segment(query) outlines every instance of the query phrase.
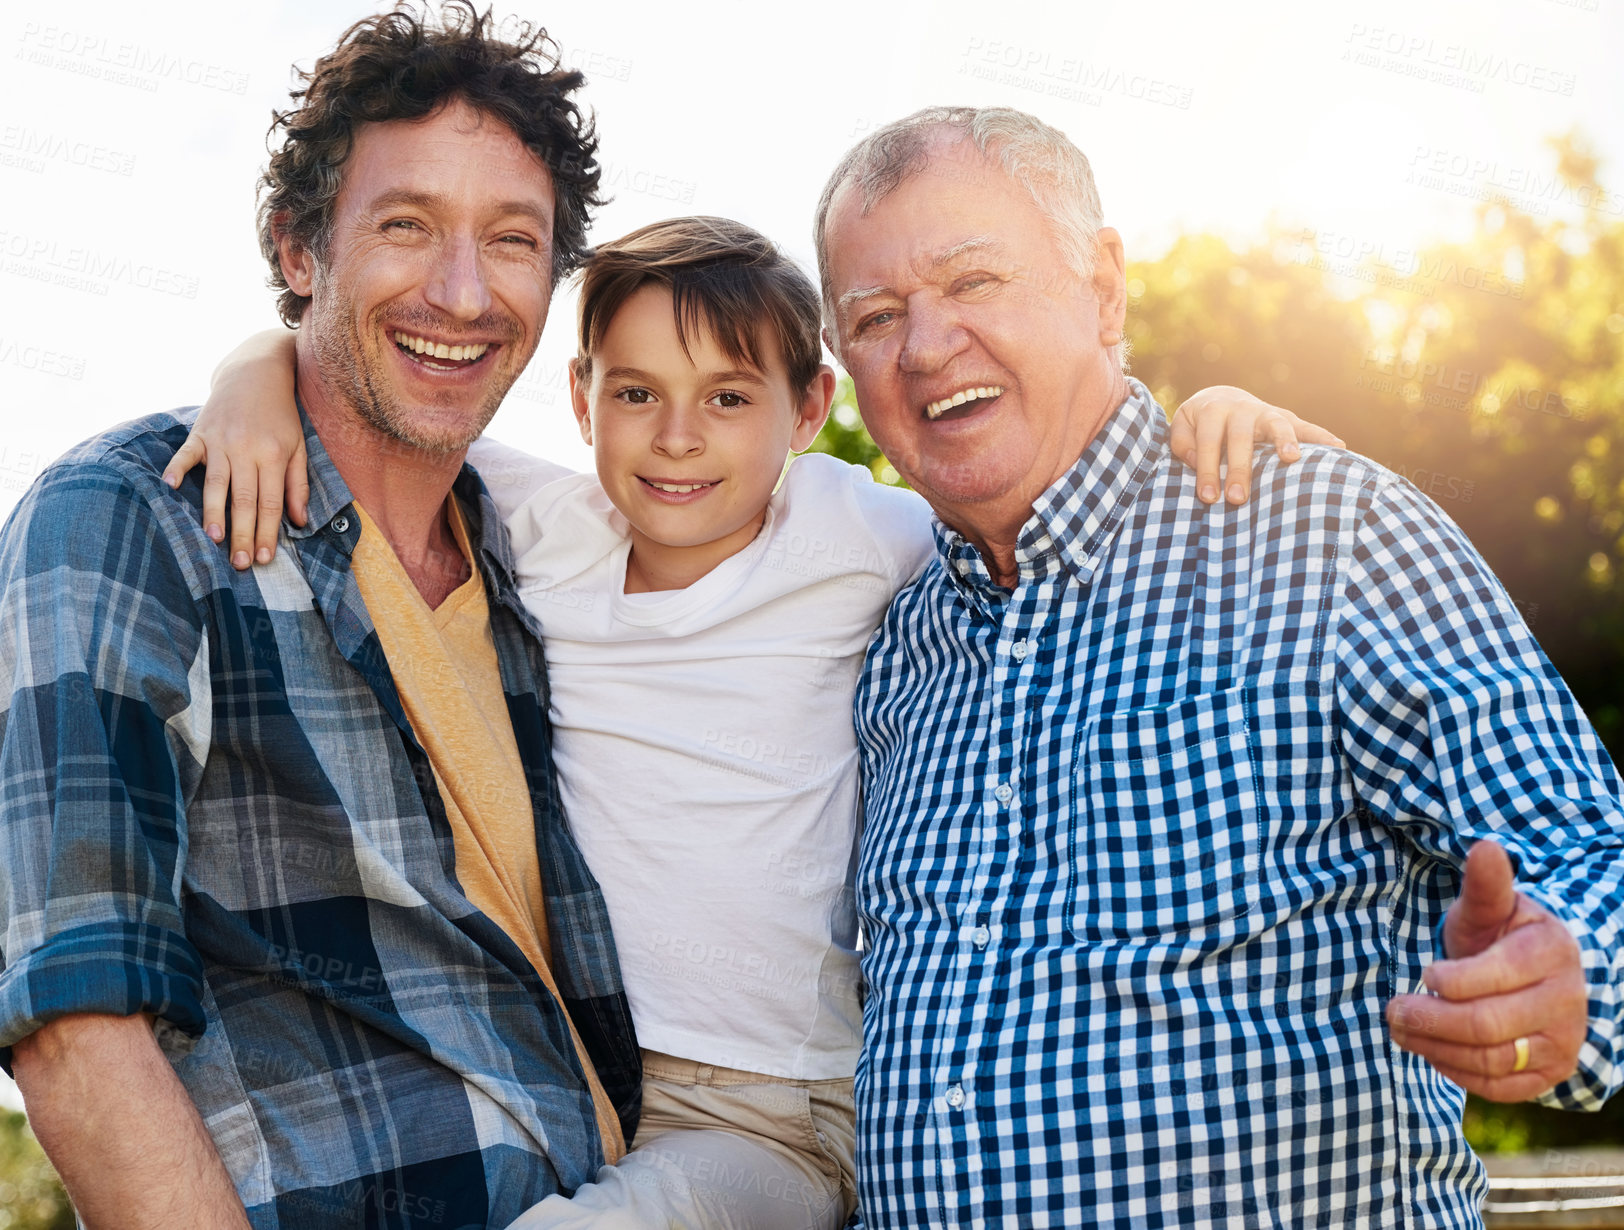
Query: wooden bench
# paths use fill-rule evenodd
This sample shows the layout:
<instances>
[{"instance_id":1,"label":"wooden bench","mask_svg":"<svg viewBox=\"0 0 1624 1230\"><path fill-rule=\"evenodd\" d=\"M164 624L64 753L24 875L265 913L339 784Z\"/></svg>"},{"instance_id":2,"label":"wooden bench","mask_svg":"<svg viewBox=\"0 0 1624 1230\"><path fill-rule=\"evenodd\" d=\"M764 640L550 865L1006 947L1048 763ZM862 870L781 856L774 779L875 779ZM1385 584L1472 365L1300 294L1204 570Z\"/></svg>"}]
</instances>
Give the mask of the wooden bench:
<instances>
[{"instance_id":1,"label":"wooden bench","mask_svg":"<svg viewBox=\"0 0 1624 1230\"><path fill-rule=\"evenodd\" d=\"M1596 1230L1624 1226L1624 1149L1561 1150L1547 1149L1516 1155L1492 1155L1484 1157L1492 1188L1484 1206L1485 1230L1539 1230L1560 1227L1570 1230Z\"/></svg>"}]
</instances>

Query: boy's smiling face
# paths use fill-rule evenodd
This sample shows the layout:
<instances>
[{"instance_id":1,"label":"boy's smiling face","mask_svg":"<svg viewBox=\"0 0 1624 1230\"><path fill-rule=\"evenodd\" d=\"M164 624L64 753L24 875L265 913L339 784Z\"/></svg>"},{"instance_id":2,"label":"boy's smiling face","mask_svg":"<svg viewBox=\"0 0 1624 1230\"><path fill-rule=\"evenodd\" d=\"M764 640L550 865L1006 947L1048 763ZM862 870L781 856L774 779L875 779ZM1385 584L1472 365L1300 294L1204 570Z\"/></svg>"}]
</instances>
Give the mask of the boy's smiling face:
<instances>
[{"instance_id":1,"label":"boy's smiling face","mask_svg":"<svg viewBox=\"0 0 1624 1230\"><path fill-rule=\"evenodd\" d=\"M791 391L779 339L763 336L757 351L769 360L765 371L732 360L703 324L689 329L686 351L678 334L670 289L653 283L640 288L625 301L607 327L584 382L571 372L572 403L585 441L593 447L598 476L615 507L631 522L632 550L626 578L626 592L681 588L695 581L754 540L789 453L809 447L827 415L835 378L826 366L808 389Z\"/></svg>"}]
</instances>

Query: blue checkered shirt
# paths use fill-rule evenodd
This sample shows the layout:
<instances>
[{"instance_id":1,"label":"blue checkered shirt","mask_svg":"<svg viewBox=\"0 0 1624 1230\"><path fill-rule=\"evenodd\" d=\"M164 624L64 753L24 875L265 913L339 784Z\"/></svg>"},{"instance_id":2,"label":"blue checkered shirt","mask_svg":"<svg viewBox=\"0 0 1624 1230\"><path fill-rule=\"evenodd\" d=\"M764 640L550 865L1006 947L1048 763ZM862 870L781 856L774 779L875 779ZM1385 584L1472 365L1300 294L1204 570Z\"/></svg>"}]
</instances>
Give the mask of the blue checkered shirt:
<instances>
[{"instance_id":1,"label":"blue checkered shirt","mask_svg":"<svg viewBox=\"0 0 1624 1230\"><path fill-rule=\"evenodd\" d=\"M1171 461L1162 409L1138 383L1073 468L1038 501L1017 543L1018 582L1000 590L966 540L938 525L938 556L893 605L871 650L856 702L867 804L857 889L866 932L866 1050L857 1076L861 1198L869 1226L1477 1226L1486 1178L1461 1134L1462 1090L1389 1041L1383 1007L1395 993L1417 989L1471 842L1492 835L1513 855L1522 889L1559 914L1579 938L1590 988L1590 1027L1577 1075L1544 1098L1551 1106L1593 1109L1617 1087L1624 868L1620 781L1588 722L1494 577L1457 528L1407 482L1348 452L1311 448L1291 467L1262 456L1253 501L1240 508L1200 503L1193 472Z\"/></svg>"},{"instance_id":2,"label":"blue checkered shirt","mask_svg":"<svg viewBox=\"0 0 1624 1230\"><path fill-rule=\"evenodd\" d=\"M543 1196L587 1182L603 1160L591 1097L561 1009L515 944L465 897L454 874L454 843L430 765L406 717L349 564L361 527L344 484L309 424L310 528L286 528L274 563L238 573L201 530L201 470L172 492L159 474L188 431L182 418L163 414L122 426L78 448L40 477L0 533L0 1050L65 1013L156 1014L160 1038L235 1182L255 1228L503 1227ZM535 625L515 595L507 533L478 476L466 467L455 486L477 547L506 702L531 792L559 992L632 1136L641 1068L601 896L564 824L551 762L545 667Z\"/></svg>"}]
</instances>

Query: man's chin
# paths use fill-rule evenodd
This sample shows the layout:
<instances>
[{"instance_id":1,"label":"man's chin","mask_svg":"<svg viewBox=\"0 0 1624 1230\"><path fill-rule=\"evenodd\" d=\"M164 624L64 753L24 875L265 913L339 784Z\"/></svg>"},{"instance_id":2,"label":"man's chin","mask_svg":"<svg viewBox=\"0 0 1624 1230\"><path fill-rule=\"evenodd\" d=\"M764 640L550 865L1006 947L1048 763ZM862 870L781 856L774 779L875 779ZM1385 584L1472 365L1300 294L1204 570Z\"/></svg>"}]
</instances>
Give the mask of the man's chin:
<instances>
[{"instance_id":1,"label":"man's chin","mask_svg":"<svg viewBox=\"0 0 1624 1230\"><path fill-rule=\"evenodd\" d=\"M1034 481L1034 466L1006 455L977 455L948 457L925 455L901 459L887 452L888 458L901 476L909 485L935 502L938 498L947 503L972 505L1001 500Z\"/></svg>"},{"instance_id":2,"label":"man's chin","mask_svg":"<svg viewBox=\"0 0 1624 1230\"><path fill-rule=\"evenodd\" d=\"M499 400L478 410L458 413L442 407L392 408L385 410L373 407L361 414L375 429L399 443L430 457L447 457L464 452L481 435L499 407Z\"/></svg>"}]
</instances>

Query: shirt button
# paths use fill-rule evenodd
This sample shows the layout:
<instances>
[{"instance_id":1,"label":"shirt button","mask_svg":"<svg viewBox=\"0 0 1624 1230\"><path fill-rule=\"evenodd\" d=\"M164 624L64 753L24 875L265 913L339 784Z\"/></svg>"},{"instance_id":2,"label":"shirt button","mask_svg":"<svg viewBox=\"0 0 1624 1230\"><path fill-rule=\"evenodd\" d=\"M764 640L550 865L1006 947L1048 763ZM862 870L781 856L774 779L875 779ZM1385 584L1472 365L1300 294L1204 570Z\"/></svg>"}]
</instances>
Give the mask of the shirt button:
<instances>
[{"instance_id":1,"label":"shirt button","mask_svg":"<svg viewBox=\"0 0 1624 1230\"><path fill-rule=\"evenodd\" d=\"M1017 661L1021 661L1025 659L1030 651L1030 644L1026 641L1021 641L1015 643L1012 647L1011 653Z\"/></svg>"},{"instance_id":2,"label":"shirt button","mask_svg":"<svg viewBox=\"0 0 1624 1230\"><path fill-rule=\"evenodd\" d=\"M985 926L979 926L974 929L971 935L972 942L976 949L980 950L985 948L990 939L990 930Z\"/></svg>"},{"instance_id":3,"label":"shirt button","mask_svg":"<svg viewBox=\"0 0 1624 1230\"><path fill-rule=\"evenodd\" d=\"M945 1098L948 1105L955 1110L960 1108L965 1104L966 1096L960 1084L955 1084L946 1089Z\"/></svg>"},{"instance_id":4,"label":"shirt button","mask_svg":"<svg viewBox=\"0 0 1624 1230\"><path fill-rule=\"evenodd\" d=\"M349 518L345 515L341 514L335 518L331 524L334 531L340 534L344 534L348 532L350 525Z\"/></svg>"},{"instance_id":5,"label":"shirt button","mask_svg":"<svg viewBox=\"0 0 1624 1230\"><path fill-rule=\"evenodd\" d=\"M1008 783L1001 783L994 789L994 796L1001 804L1008 804L1013 797L1013 791Z\"/></svg>"}]
</instances>

